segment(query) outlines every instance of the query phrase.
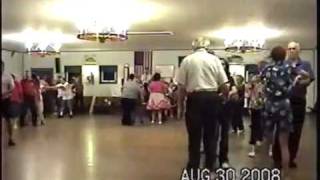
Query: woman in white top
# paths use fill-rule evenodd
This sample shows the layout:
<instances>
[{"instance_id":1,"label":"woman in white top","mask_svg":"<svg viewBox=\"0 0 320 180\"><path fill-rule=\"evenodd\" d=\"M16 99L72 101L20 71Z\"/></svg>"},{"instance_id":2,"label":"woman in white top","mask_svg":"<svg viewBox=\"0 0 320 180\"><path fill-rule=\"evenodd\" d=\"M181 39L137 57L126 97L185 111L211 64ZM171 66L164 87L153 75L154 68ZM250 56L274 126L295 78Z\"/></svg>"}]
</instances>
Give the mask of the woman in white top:
<instances>
[{"instance_id":1,"label":"woman in white top","mask_svg":"<svg viewBox=\"0 0 320 180\"><path fill-rule=\"evenodd\" d=\"M45 89L48 85L48 84L45 80L41 79L40 78L41 77L36 77L39 79L40 79L40 83L39 94L40 98L38 102L37 100L37 106L38 118L40 122L41 125L45 125L45 119L43 114L44 108L43 98L42 94L45 90Z\"/></svg>"},{"instance_id":2,"label":"woman in white top","mask_svg":"<svg viewBox=\"0 0 320 180\"><path fill-rule=\"evenodd\" d=\"M67 108L69 112L69 117L72 118L73 116L72 104L72 100L74 96L74 91L73 84L66 82L64 84L63 82L63 86L62 91L63 89L62 98L63 101L62 104L60 111L60 117L62 117L64 112L65 107L67 107Z\"/></svg>"}]
</instances>

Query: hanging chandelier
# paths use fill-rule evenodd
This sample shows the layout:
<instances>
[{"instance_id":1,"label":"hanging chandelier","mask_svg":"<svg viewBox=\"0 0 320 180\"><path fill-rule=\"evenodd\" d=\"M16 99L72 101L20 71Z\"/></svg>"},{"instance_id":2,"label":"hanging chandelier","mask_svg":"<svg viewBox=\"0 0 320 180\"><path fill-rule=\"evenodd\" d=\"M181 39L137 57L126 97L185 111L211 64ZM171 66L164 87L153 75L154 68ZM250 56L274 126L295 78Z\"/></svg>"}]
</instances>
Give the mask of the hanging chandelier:
<instances>
[{"instance_id":1,"label":"hanging chandelier","mask_svg":"<svg viewBox=\"0 0 320 180\"><path fill-rule=\"evenodd\" d=\"M45 43L31 42L27 42L26 45L27 51L29 54L42 56L53 55L59 54L59 50L61 46L61 44L57 44L51 43L49 44Z\"/></svg>"},{"instance_id":2,"label":"hanging chandelier","mask_svg":"<svg viewBox=\"0 0 320 180\"><path fill-rule=\"evenodd\" d=\"M265 41L264 39L242 39L238 38L240 39L226 39L224 42L225 47L225 51L230 52L246 53L251 52L256 52L262 50L262 49L264 45Z\"/></svg>"},{"instance_id":3,"label":"hanging chandelier","mask_svg":"<svg viewBox=\"0 0 320 180\"><path fill-rule=\"evenodd\" d=\"M112 25L112 23L111 22L109 26L105 23L100 23L96 21L92 21L82 26L79 29L79 33L77 34L77 38L83 40L93 41L97 41L101 43L103 43L107 41L124 41L128 39L128 29L123 26L116 25Z\"/></svg>"},{"instance_id":4,"label":"hanging chandelier","mask_svg":"<svg viewBox=\"0 0 320 180\"><path fill-rule=\"evenodd\" d=\"M53 55L58 54L62 45L60 40L61 36L61 32L51 32L44 30L38 31L34 31L31 29L27 29L27 30L23 32L25 38L25 46L28 53L34 55L46 56L47 55Z\"/></svg>"},{"instance_id":5,"label":"hanging chandelier","mask_svg":"<svg viewBox=\"0 0 320 180\"><path fill-rule=\"evenodd\" d=\"M224 44L226 52L237 53L243 53L256 52L262 50L263 50L265 43L267 39L276 38L280 36L283 32L283 31L277 29L273 29L265 26L263 23L259 22L251 22L246 25L242 26L227 26L219 30L212 32L212 35L218 38L220 38L224 40Z\"/></svg>"}]
</instances>

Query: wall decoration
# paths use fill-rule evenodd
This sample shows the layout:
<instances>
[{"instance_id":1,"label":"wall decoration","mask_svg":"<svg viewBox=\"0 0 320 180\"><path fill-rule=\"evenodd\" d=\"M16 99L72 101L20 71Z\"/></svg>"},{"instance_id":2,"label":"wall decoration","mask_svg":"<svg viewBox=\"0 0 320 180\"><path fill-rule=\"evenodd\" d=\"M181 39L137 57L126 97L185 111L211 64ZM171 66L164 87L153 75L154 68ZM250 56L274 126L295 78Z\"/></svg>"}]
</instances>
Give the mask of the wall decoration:
<instances>
[{"instance_id":1,"label":"wall decoration","mask_svg":"<svg viewBox=\"0 0 320 180\"><path fill-rule=\"evenodd\" d=\"M155 68L155 72L160 73L161 75L161 77L166 78L173 78L174 76L175 66L173 65L156 65Z\"/></svg>"},{"instance_id":2,"label":"wall decoration","mask_svg":"<svg viewBox=\"0 0 320 180\"><path fill-rule=\"evenodd\" d=\"M93 85L94 85L94 75L92 71L89 76L86 77L88 84Z\"/></svg>"},{"instance_id":3,"label":"wall decoration","mask_svg":"<svg viewBox=\"0 0 320 180\"><path fill-rule=\"evenodd\" d=\"M115 65L112 65L108 66L100 66L100 84L115 84L117 83L118 71L118 67Z\"/></svg>"},{"instance_id":4,"label":"wall decoration","mask_svg":"<svg viewBox=\"0 0 320 180\"><path fill-rule=\"evenodd\" d=\"M124 83L128 80L130 72L130 68L129 64L124 64L123 69L123 77L121 81L121 82L122 87Z\"/></svg>"},{"instance_id":5,"label":"wall decoration","mask_svg":"<svg viewBox=\"0 0 320 180\"><path fill-rule=\"evenodd\" d=\"M84 64L87 65L96 65L97 63L96 59L96 55L85 55L84 58Z\"/></svg>"},{"instance_id":6,"label":"wall decoration","mask_svg":"<svg viewBox=\"0 0 320 180\"><path fill-rule=\"evenodd\" d=\"M134 74L139 77L140 76L147 72L147 73L152 74L152 69L153 55L152 51L135 51L134 54Z\"/></svg>"},{"instance_id":7,"label":"wall decoration","mask_svg":"<svg viewBox=\"0 0 320 180\"><path fill-rule=\"evenodd\" d=\"M87 90L92 91L90 90L94 88L90 88L95 84L95 78L98 77L99 74L98 70L98 66L94 65L83 65L82 68L82 79L84 83L85 88L84 86L85 91Z\"/></svg>"}]
</instances>

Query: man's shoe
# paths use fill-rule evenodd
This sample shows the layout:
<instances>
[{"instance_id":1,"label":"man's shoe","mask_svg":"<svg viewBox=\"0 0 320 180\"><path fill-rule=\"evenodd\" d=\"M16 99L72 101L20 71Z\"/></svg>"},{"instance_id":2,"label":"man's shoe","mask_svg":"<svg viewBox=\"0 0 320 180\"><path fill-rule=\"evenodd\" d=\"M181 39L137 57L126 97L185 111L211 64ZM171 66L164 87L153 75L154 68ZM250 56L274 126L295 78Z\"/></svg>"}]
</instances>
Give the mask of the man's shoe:
<instances>
[{"instance_id":1,"label":"man's shoe","mask_svg":"<svg viewBox=\"0 0 320 180\"><path fill-rule=\"evenodd\" d=\"M9 146L15 146L16 145L14 141L11 139L10 139L8 143Z\"/></svg>"},{"instance_id":2,"label":"man's shoe","mask_svg":"<svg viewBox=\"0 0 320 180\"><path fill-rule=\"evenodd\" d=\"M255 151L252 151L248 153L248 156L253 158L254 156L255 158Z\"/></svg>"},{"instance_id":3,"label":"man's shoe","mask_svg":"<svg viewBox=\"0 0 320 180\"><path fill-rule=\"evenodd\" d=\"M221 166L223 169L226 169L230 167L229 163L227 162L223 162Z\"/></svg>"},{"instance_id":4,"label":"man's shoe","mask_svg":"<svg viewBox=\"0 0 320 180\"><path fill-rule=\"evenodd\" d=\"M281 163L275 162L274 161L273 167L278 169L281 170L282 168L282 167Z\"/></svg>"}]
</instances>

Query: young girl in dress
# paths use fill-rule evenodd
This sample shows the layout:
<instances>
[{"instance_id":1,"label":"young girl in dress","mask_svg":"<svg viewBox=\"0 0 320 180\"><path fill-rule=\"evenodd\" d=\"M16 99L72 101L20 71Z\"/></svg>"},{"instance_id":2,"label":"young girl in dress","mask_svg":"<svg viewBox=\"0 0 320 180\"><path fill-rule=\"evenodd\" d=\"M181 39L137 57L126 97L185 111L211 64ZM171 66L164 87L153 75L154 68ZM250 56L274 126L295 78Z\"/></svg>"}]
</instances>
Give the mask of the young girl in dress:
<instances>
[{"instance_id":1,"label":"young girl in dress","mask_svg":"<svg viewBox=\"0 0 320 180\"><path fill-rule=\"evenodd\" d=\"M159 73L155 73L151 82L148 88L150 93L150 97L148 101L147 108L147 109L151 111L152 115L151 123L155 123L156 115L158 118L158 124L162 124L162 114L165 109L169 109L170 107L170 103L166 97L165 96L168 90L168 88L161 80L160 82L161 76Z\"/></svg>"},{"instance_id":2,"label":"young girl in dress","mask_svg":"<svg viewBox=\"0 0 320 180\"><path fill-rule=\"evenodd\" d=\"M248 155L250 156L248 157L254 157L255 155L255 148L256 146L260 146L263 138L262 117L262 111L264 104L263 86L261 82L260 83L257 76L253 76L249 85L247 89L247 96L249 99L249 113L251 117L251 135L249 144L250 144L252 149L251 150Z\"/></svg>"}]
</instances>

